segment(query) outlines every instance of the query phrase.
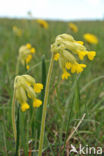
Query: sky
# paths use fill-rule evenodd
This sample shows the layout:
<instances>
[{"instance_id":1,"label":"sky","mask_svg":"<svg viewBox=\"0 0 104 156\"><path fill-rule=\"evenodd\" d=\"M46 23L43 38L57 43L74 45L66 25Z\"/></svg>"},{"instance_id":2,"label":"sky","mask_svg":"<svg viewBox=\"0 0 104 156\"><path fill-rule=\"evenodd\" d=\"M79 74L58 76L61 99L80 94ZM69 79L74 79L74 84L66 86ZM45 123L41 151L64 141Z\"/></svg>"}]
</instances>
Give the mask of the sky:
<instances>
[{"instance_id":1,"label":"sky","mask_svg":"<svg viewBox=\"0 0 104 156\"><path fill-rule=\"evenodd\" d=\"M33 17L36 18L44 19L61 20L74 20L93 19L104 19L104 0L1 0L0 5L0 17L4 17L19 18L27 18L28 16L27 12L29 11L31 12Z\"/></svg>"}]
</instances>

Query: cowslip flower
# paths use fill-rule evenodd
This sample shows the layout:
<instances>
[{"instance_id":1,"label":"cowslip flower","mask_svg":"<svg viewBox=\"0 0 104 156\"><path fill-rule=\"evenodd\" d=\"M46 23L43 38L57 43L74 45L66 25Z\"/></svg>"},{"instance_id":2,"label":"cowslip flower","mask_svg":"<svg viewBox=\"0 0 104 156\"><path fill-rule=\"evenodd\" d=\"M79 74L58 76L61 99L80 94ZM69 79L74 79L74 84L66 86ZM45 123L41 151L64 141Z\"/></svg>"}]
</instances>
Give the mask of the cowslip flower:
<instances>
[{"instance_id":1,"label":"cowslip flower","mask_svg":"<svg viewBox=\"0 0 104 156\"><path fill-rule=\"evenodd\" d=\"M78 28L74 23L70 23L68 24L70 29L74 32L76 32L74 33L78 32Z\"/></svg>"},{"instance_id":2,"label":"cowslip flower","mask_svg":"<svg viewBox=\"0 0 104 156\"><path fill-rule=\"evenodd\" d=\"M26 66L27 71L30 67L29 64L31 60L34 53L36 52L35 48L32 47L30 43L27 43L27 44L20 47L19 52L19 60L23 65L27 65Z\"/></svg>"},{"instance_id":3,"label":"cowslip flower","mask_svg":"<svg viewBox=\"0 0 104 156\"><path fill-rule=\"evenodd\" d=\"M15 34L20 37L22 36L22 30L16 26L13 26L13 30L14 34Z\"/></svg>"},{"instance_id":4,"label":"cowslip flower","mask_svg":"<svg viewBox=\"0 0 104 156\"><path fill-rule=\"evenodd\" d=\"M49 25L48 24L45 20L39 19L38 18L37 23L41 25L40 26L46 29L48 29Z\"/></svg>"},{"instance_id":5,"label":"cowslip flower","mask_svg":"<svg viewBox=\"0 0 104 156\"><path fill-rule=\"evenodd\" d=\"M35 79L32 76L28 75L24 75L20 76L17 76L15 77L14 86L16 99L19 103L21 105L21 109L23 112L29 109L30 107L30 105L28 103L28 99L32 99L33 101L33 107L38 107L42 105L42 101L37 98L37 93L40 93L43 88L43 85L40 83L36 83Z\"/></svg>"},{"instance_id":6,"label":"cowslip flower","mask_svg":"<svg viewBox=\"0 0 104 156\"><path fill-rule=\"evenodd\" d=\"M88 43L93 44L98 44L98 39L95 35L88 33L87 33L83 35L84 38Z\"/></svg>"},{"instance_id":7,"label":"cowslip flower","mask_svg":"<svg viewBox=\"0 0 104 156\"><path fill-rule=\"evenodd\" d=\"M55 41L51 46L51 51L54 55L54 59L55 61L59 61L59 65L63 72L62 77L62 79L68 79L68 78L71 74L69 73L77 73L77 74L82 72L84 69L85 67L86 69L86 64L84 64L78 63L78 62L75 56L76 55L78 56L80 60L83 60L85 56L87 56L89 60L93 60L96 54L96 52L94 51L87 51L86 47L84 46L82 41L76 41L71 35L67 34L61 34L56 37Z\"/></svg>"}]
</instances>

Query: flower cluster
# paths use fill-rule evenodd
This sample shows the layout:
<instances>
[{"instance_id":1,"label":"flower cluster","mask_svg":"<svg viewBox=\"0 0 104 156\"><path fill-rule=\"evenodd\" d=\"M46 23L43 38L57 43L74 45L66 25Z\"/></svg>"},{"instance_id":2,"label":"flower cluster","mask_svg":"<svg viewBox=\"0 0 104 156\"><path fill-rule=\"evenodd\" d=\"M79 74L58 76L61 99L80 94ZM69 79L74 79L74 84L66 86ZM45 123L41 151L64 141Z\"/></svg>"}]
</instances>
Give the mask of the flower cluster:
<instances>
[{"instance_id":1,"label":"flower cluster","mask_svg":"<svg viewBox=\"0 0 104 156\"><path fill-rule=\"evenodd\" d=\"M37 23L41 25L40 26L46 29L48 29L48 23L44 20L39 19L38 18Z\"/></svg>"},{"instance_id":2,"label":"flower cluster","mask_svg":"<svg viewBox=\"0 0 104 156\"><path fill-rule=\"evenodd\" d=\"M32 56L36 51L35 48L32 47L31 44L27 43L27 44L20 47L19 52L19 58L20 62L24 65L26 65L26 66L27 71L30 67L29 64L30 60L31 62Z\"/></svg>"},{"instance_id":3,"label":"flower cluster","mask_svg":"<svg viewBox=\"0 0 104 156\"><path fill-rule=\"evenodd\" d=\"M28 75L24 75L20 76L16 76L14 83L15 94L16 96L17 101L21 104L21 109L23 112L30 108L29 104L27 103L28 99L29 98L33 100L33 107L39 107L42 103L42 101L36 98L36 94L41 92L42 88L43 90L43 85L40 83L36 83L34 78L32 76Z\"/></svg>"},{"instance_id":4,"label":"flower cluster","mask_svg":"<svg viewBox=\"0 0 104 156\"><path fill-rule=\"evenodd\" d=\"M88 33L85 33L87 34L83 34L85 35L83 36L86 41L91 44L98 44L98 40L96 36L92 34Z\"/></svg>"},{"instance_id":5,"label":"flower cluster","mask_svg":"<svg viewBox=\"0 0 104 156\"><path fill-rule=\"evenodd\" d=\"M70 29L74 32L76 32L74 33L78 32L78 28L74 23L70 23L68 24Z\"/></svg>"},{"instance_id":6,"label":"flower cluster","mask_svg":"<svg viewBox=\"0 0 104 156\"><path fill-rule=\"evenodd\" d=\"M83 60L85 56L87 56L89 60L93 60L96 54L96 52L94 51L87 51L86 47L84 46L82 41L77 41L70 35L66 34L62 34L57 36L55 41L51 46L51 52L55 53L54 54L54 59L55 61L59 61L60 68L61 68L63 72L62 77L62 79L68 79L68 78L71 74L69 73L69 69L71 73L77 73L77 74L83 71L86 66L86 64L79 64L76 59L74 55L77 55L81 61L82 60Z\"/></svg>"},{"instance_id":7,"label":"flower cluster","mask_svg":"<svg viewBox=\"0 0 104 156\"><path fill-rule=\"evenodd\" d=\"M15 34L20 37L22 36L22 30L16 26L13 26L13 30L14 34Z\"/></svg>"}]
</instances>

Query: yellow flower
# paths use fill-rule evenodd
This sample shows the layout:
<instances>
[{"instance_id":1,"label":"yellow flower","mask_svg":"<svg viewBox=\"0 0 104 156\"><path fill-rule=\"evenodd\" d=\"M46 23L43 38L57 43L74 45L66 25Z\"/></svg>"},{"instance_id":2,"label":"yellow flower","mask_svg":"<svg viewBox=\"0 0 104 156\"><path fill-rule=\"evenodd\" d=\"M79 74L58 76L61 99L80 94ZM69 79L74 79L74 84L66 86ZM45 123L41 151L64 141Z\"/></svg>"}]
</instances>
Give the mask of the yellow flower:
<instances>
[{"instance_id":1,"label":"yellow flower","mask_svg":"<svg viewBox=\"0 0 104 156\"><path fill-rule=\"evenodd\" d=\"M26 59L26 64L27 64L31 61L32 57L33 56L29 54Z\"/></svg>"},{"instance_id":2,"label":"yellow flower","mask_svg":"<svg viewBox=\"0 0 104 156\"><path fill-rule=\"evenodd\" d=\"M29 70L30 68L29 64L28 66L27 64L26 69Z\"/></svg>"},{"instance_id":3,"label":"yellow flower","mask_svg":"<svg viewBox=\"0 0 104 156\"><path fill-rule=\"evenodd\" d=\"M69 23L69 27L72 31L76 33L77 31L78 33L78 27L73 23Z\"/></svg>"},{"instance_id":4,"label":"yellow flower","mask_svg":"<svg viewBox=\"0 0 104 156\"><path fill-rule=\"evenodd\" d=\"M68 73L65 69L62 75L62 80L67 79L68 79L69 76L71 76L70 73Z\"/></svg>"},{"instance_id":5,"label":"yellow flower","mask_svg":"<svg viewBox=\"0 0 104 156\"><path fill-rule=\"evenodd\" d=\"M79 50L78 55L81 61L82 60L84 59L84 56L86 56L88 52L86 51L80 51Z\"/></svg>"},{"instance_id":6,"label":"yellow flower","mask_svg":"<svg viewBox=\"0 0 104 156\"><path fill-rule=\"evenodd\" d=\"M36 83L34 78L32 76L28 75L24 75L20 76L16 76L14 83L14 87L16 96L16 100L21 104L21 110L24 111L25 111L31 107L27 104L27 99L30 98L33 100L33 105L34 107L38 107L43 103L38 99L36 99L36 93L41 92L42 88L43 90L43 85L39 83ZM36 86L35 89L34 91L34 86ZM37 87L37 91L36 89Z\"/></svg>"},{"instance_id":7,"label":"yellow flower","mask_svg":"<svg viewBox=\"0 0 104 156\"><path fill-rule=\"evenodd\" d=\"M88 33L85 33L87 34L83 34L85 35L83 36L86 41L91 44L98 44L98 40L96 36L92 34Z\"/></svg>"},{"instance_id":8,"label":"yellow flower","mask_svg":"<svg viewBox=\"0 0 104 156\"><path fill-rule=\"evenodd\" d=\"M84 45L84 42L82 41L76 41L74 42L82 45Z\"/></svg>"},{"instance_id":9,"label":"yellow flower","mask_svg":"<svg viewBox=\"0 0 104 156\"><path fill-rule=\"evenodd\" d=\"M88 59L91 60L93 60L96 55L96 52L95 51L92 51L88 52L87 56L88 54Z\"/></svg>"},{"instance_id":10,"label":"yellow flower","mask_svg":"<svg viewBox=\"0 0 104 156\"><path fill-rule=\"evenodd\" d=\"M40 83L35 83L34 85L34 89L36 93L40 93L43 88L43 85Z\"/></svg>"},{"instance_id":11,"label":"yellow flower","mask_svg":"<svg viewBox=\"0 0 104 156\"><path fill-rule=\"evenodd\" d=\"M33 107L40 107L42 105L42 101L38 99L34 99L33 103Z\"/></svg>"},{"instance_id":12,"label":"yellow flower","mask_svg":"<svg viewBox=\"0 0 104 156\"><path fill-rule=\"evenodd\" d=\"M39 19L38 18L37 23L41 25L40 26L46 29L48 29L48 23L44 20Z\"/></svg>"},{"instance_id":13,"label":"yellow flower","mask_svg":"<svg viewBox=\"0 0 104 156\"><path fill-rule=\"evenodd\" d=\"M84 67L85 68L86 68L86 64L77 64L76 70L77 74L82 72Z\"/></svg>"},{"instance_id":14,"label":"yellow flower","mask_svg":"<svg viewBox=\"0 0 104 156\"><path fill-rule=\"evenodd\" d=\"M31 48L31 44L29 43L27 43L26 46L29 50Z\"/></svg>"},{"instance_id":15,"label":"yellow flower","mask_svg":"<svg viewBox=\"0 0 104 156\"><path fill-rule=\"evenodd\" d=\"M83 71L86 66L85 64L78 63L75 56L76 53L82 61L87 54L89 60L93 60L96 54L96 52L92 51L87 51L85 45L84 47L83 42L79 41L76 41L71 35L65 34L61 34L56 37L55 41L51 46L51 51L54 55L54 60L58 60L60 68L61 68L63 72L62 77L62 79L69 79L67 78L71 75L70 74L69 72L73 73L77 73L77 74Z\"/></svg>"},{"instance_id":16,"label":"yellow flower","mask_svg":"<svg viewBox=\"0 0 104 156\"><path fill-rule=\"evenodd\" d=\"M19 60L24 66L26 63L27 70L29 66L28 63L31 61L32 57L32 56L35 52L35 48L32 48L31 44L29 43L27 43L27 44L20 47L19 52Z\"/></svg>"},{"instance_id":17,"label":"yellow flower","mask_svg":"<svg viewBox=\"0 0 104 156\"><path fill-rule=\"evenodd\" d=\"M70 62L69 62L67 62L65 66L67 70L68 68L68 70L71 69L72 65Z\"/></svg>"},{"instance_id":18,"label":"yellow flower","mask_svg":"<svg viewBox=\"0 0 104 156\"><path fill-rule=\"evenodd\" d=\"M54 56L54 60L57 61L58 61L60 54L58 53L57 52Z\"/></svg>"},{"instance_id":19,"label":"yellow flower","mask_svg":"<svg viewBox=\"0 0 104 156\"><path fill-rule=\"evenodd\" d=\"M30 107L26 102L21 105L21 110L24 112L30 108Z\"/></svg>"},{"instance_id":20,"label":"yellow flower","mask_svg":"<svg viewBox=\"0 0 104 156\"><path fill-rule=\"evenodd\" d=\"M36 50L34 49L36 48L31 48L30 52L33 54L33 52L34 54Z\"/></svg>"}]
</instances>

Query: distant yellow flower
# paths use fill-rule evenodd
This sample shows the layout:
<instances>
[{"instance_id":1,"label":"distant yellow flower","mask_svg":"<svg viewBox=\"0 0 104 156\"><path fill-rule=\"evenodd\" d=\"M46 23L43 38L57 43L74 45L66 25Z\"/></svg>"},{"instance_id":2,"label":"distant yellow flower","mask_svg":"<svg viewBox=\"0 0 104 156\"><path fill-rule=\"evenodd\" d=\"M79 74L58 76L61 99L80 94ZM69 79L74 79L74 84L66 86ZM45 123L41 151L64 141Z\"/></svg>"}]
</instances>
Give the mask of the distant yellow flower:
<instances>
[{"instance_id":1,"label":"distant yellow flower","mask_svg":"<svg viewBox=\"0 0 104 156\"><path fill-rule=\"evenodd\" d=\"M83 36L86 41L91 44L98 44L98 40L96 36L92 34L88 33L85 33L87 34L83 34L85 35Z\"/></svg>"},{"instance_id":2,"label":"distant yellow flower","mask_svg":"<svg viewBox=\"0 0 104 156\"><path fill-rule=\"evenodd\" d=\"M26 63L26 68L28 71L29 67L29 64L32 58L32 55L36 52L35 48L32 47L30 43L27 43L27 44L20 47L19 52L19 60L24 66Z\"/></svg>"},{"instance_id":3,"label":"distant yellow flower","mask_svg":"<svg viewBox=\"0 0 104 156\"><path fill-rule=\"evenodd\" d=\"M30 51L33 55L36 51L35 48L31 48Z\"/></svg>"},{"instance_id":4,"label":"distant yellow flower","mask_svg":"<svg viewBox=\"0 0 104 156\"><path fill-rule=\"evenodd\" d=\"M69 74L69 69L71 73L77 73L77 74L81 73L84 69L85 67L86 69L86 64L84 64L78 63L74 55L75 54L77 54L78 55L80 60L83 60L85 56L87 56L89 60L93 60L96 54L96 52L94 51L87 51L86 47L84 46L82 41L76 41L71 35L65 34L61 34L63 35L58 35L56 38L55 42L51 45L51 52L55 53L54 54L54 59L55 61L59 61L60 68L61 68L63 72L62 77L62 79L68 79L69 76L71 76L70 72Z\"/></svg>"},{"instance_id":5,"label":"distant yellow flower","mask_svg":"<svg viewBox=\"0 0 104 156\"><path fill-rule=\"evenodd\" d=\"M32 76L28 75L23 75L21 76L16 76L14 83L14 87L17 101L21 104L21 109L23 112L30 108L30 106L27 102L28 98L31 98L33 101L33 107L39 107L42 103L42 101L38 99L37 100L36 93L40 93L43 88L43 85L40 83L36 83L34 78ZM34 88L35 85L35 90Z\"/></svg>"},{"instance_id":6,"label":"distant yellow flower","mask_svg":"<svg viewBox=\"0 0 104 156\"><path fill-rule=\"evenodd\" d=\"M29 50L31 48L31 44L29 43L27 43L26 46Z\"/></svg>"},{"instance_id":7,"label":"distant yellow flower","mask_svg":"<svg viewBox=\"0 0 104 156\"><path fill-rule=\"evenodd\" d=\"M70 23L68 24L70 29L74 32L76 32L74 33L78 32L78 28L74 23Z\"/></svg>"},{"instance_id":8,"label":"distant yellow flower","mask_svg":"<svg viewBox=\"0 0 104 156\"><path fill-rule=\"evenodd\" d=\"M29 70L30 68L30 66L28 65L26 65L26 69Z\"/></svg>"},{"instance_id":9,"label":"distant yellow flower","mask_svg":"<svg viewBox=\"0 0 104 156\"><path fill-rule=\"evenodd\" d=\"M46 29L48 29L49 25L48 27L48 24L45 20L39 19L38 18L37 23L41 25L40 26Z\"/></svg>"},{"instance_id":10,"label":"distant yellow flower","mask_svg":"<svg viewBox=\"0 0 104 156\"><path fill-rule=\"evenodd\" d=\"M13 26L13 31L17 36L21 37L22 35L22 30L16 26Z\"/></svg>"}]
</instances>

